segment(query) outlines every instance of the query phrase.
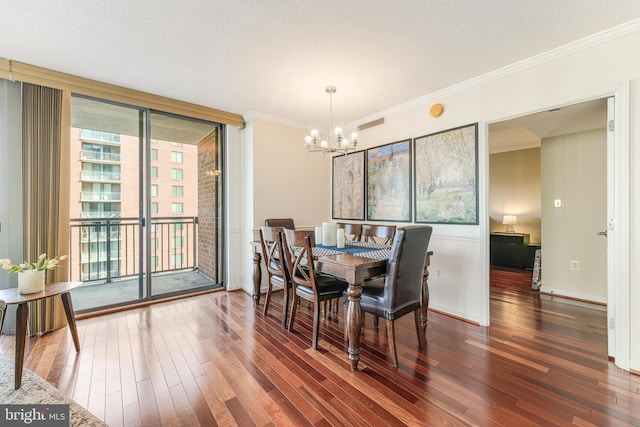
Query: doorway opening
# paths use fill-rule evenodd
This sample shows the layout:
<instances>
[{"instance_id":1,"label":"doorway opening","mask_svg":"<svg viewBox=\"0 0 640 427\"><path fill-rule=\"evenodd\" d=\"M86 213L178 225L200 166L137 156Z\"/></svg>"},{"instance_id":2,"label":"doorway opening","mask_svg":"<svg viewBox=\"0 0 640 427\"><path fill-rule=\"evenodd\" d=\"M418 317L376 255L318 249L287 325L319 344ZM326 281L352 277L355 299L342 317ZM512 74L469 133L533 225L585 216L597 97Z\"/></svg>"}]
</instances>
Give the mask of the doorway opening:
<instances>
[{"instance_id":1,"label":"doorway opening","mask_svg":"<svg viewBox=\"0 0 640 427\"><path fill-rule=\"evenodd\" d=\"M533 274L536 249L542 248L540 293L549 297L565 296L567 302L586 301L603 305L612 303L610 296L610 282L607 231L610 218L614 218L611 201L613 196L613 150L608 128L609 114L607 97L603 97L489 124L489 222L490 268L512 269Z\"/></svg>"}]
</instances>

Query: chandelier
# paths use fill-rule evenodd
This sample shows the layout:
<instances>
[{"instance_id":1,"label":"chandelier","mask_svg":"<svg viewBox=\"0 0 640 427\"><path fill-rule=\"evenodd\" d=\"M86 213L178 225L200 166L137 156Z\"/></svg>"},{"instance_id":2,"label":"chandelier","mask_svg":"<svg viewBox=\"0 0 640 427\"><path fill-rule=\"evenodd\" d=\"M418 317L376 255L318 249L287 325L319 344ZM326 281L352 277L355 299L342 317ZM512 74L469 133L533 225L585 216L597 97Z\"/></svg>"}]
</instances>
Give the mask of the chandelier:
<instances>
[{"instance_id":1,"label":"chandelier","mask_svg":"<svg viewBox=\"0 0 640 427\"><path fill-rule=\"evenodd\" d=\"M343 130L339 127L334 128L334 140L332 141L323 140L319 142L319 134L317 129L312 129L310 135L305 136L305 146L308 152L319 152L326 156L329 153L340 153L345 154L351 151L355 151L357 143L357 133L352 133L351 137L351 141L343 136ZM327 86L324 91L329 94L330 100L330 125L329 129L333 129L332 95L336 92L336 86Z\"/></svg>"}]
</instances>

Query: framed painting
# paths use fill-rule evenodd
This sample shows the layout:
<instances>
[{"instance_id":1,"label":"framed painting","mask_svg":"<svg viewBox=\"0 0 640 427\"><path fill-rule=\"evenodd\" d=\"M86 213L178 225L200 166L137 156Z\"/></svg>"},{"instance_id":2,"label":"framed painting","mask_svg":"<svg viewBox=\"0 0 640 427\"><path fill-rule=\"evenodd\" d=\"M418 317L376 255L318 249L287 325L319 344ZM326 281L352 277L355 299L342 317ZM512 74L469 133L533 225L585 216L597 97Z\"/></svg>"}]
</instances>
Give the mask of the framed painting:
<instances>
[{"instance_id":1,"label":"framed painting","mask_svg":"<svg viewBox=\"0 0 640 427\"><path fill-rule=\"evenodd\" d=\"M364 151L361 151L334 157L333 158L332 189L332 218L337 219L364 220Z\"/></svg>"},{"instance_id":2,"label":"framed painting","mask_svg":"<svg viewBox=\"0 0 640 427\"><path fill-rule=\"evenodd\" d=\"M478 224L478 145L477 141L478 125L476 123L420 137L414 139L415 172L414 189L415 222L461 224Z\"/></svg>"},{"instance_id":3,"label":"framed painting","mask_svg":"<svg viewBox=\"0 0 640 427\"><path fill-rule=\"evenodd\" d=\"M411 140L406 140L372 148L367 150L367 220L396 221L411 221Z\"/></svg>"}]
</instances>

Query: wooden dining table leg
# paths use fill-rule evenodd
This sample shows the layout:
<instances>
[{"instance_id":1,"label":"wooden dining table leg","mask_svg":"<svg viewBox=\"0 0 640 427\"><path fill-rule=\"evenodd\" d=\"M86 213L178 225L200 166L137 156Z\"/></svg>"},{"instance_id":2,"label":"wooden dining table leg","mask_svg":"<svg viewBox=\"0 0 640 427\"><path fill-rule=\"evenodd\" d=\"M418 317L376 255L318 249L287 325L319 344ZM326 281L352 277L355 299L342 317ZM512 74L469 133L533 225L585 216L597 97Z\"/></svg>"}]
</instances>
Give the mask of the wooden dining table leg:
<instances>
[{"instance_id":1,"label":"wooden dining table leg","mask_svg":"<svg viewBox=\"0 0 640 427\"><path fill-rule=\"evenodd\" d=\"M422 289L422 302L420 312L420 333L421 337L420 342L422 348L424 343L426 340L426 331L428 320L429 292L428 282L429 272L428 268L430 264L430 254L427 254L425 264L423 276Z\"/></svg>"},{"instance_id":2,"label":"wooden dining table leg","mask_svg":"<svg viewBox=\"0 0 640 427\"><path fill-rule=\"evenodd\" d=\"M359 283L351 284L350 282L347 294L348 298L347 325L349 344L348 352L352 371L356 371L360 357L360 343L362 328L362 314L360 302L362 293L362 288Z\"/></svg>"},{"instance_id":3,"label":"wooden dining table leg","mask_svg":"<svg viewBox=\"0 0 640 427\"><path fill-rule=\"evenodd\" d=\"M253 277L253 293L254 307L257 307L259 305L260 295L260 286L262 278L262 273L260 264L261 262L261 254L255 251L253 259L254 264Z\"/></svg>"},{"instance_id":4,"label":"wooden dining table leg","mask_svg":"<svg viewBox=\"0 0 640 427\"><path fill-rule=\"evenodd\" d=\"M19 389L21 386L22 375L23 371L26 336L28 313L29 312L28 303L21 304L18 304L16 314L16 333L15 356L15 376L14 383L15 389Z\"/></svg>"},{"instance_id":5,"label":"wooden dining table leg","mask_svg":"<svg viewBox=\"0 0 640 427\"><path fill-rule=\"evenodd\" d=\"M73 307L69 292L61 294L61 297L67 319L69 328L71 333L75 348L76 352L80 352L80 347Z\"/></svg>"}]
</instances>

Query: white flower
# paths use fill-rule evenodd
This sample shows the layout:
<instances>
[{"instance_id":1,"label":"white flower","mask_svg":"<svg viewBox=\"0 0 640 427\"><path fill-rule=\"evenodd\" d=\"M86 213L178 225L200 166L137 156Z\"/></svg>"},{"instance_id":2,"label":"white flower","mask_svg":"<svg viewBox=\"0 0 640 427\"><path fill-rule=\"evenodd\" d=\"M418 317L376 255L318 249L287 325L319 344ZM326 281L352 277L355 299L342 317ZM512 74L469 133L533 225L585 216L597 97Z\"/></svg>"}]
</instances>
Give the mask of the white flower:
<instances>
[{"instance_id":1,"label":"white flower","mask_svg":"<svg viewBox=\"0 0 640 427\"><path fill-rule=\"evenodd\" d=\"M0 259L0 264L2 268L10 272L38 271L47 270L53 270L60 267L60 261L67 259L67 255L56 257L49 259L45 252L38 257L37 262L31 263L25 261L22 263L17 265L12 263L9 259Z\"/></svg>"}]
</instances>

